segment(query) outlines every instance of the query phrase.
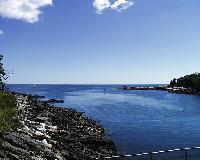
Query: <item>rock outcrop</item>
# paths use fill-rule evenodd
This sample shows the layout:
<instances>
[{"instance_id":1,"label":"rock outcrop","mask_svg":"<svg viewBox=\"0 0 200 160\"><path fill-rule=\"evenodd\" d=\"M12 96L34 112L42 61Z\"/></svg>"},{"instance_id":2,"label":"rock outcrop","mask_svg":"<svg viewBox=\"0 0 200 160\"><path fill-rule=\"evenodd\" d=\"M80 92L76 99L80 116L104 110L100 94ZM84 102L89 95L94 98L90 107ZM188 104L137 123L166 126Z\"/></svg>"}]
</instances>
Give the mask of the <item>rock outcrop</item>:
<instances>
[{"instance_id":1,"label":"rock outcrop","mask_svg":"<svg viewBox=\"0 0 200 160\"><path fill-rule=\"evenodd\" d=\"M15 131L8 133L4 136L4 140L1 145L0 158L4 159L45 160L43 159L52 160L68 160L66 159L75 160L87 160L106 157L111 155L116 154L117 150L113 142L105 137L105 131L103 127L95 121L86 117L81 113L69 108L62 108L50 106L45 102L39 101L37 97L36 98L23 94L15 94L17 101L17 106L18 118L20 123L20 127Z\"/></svg>"}]
</instances>

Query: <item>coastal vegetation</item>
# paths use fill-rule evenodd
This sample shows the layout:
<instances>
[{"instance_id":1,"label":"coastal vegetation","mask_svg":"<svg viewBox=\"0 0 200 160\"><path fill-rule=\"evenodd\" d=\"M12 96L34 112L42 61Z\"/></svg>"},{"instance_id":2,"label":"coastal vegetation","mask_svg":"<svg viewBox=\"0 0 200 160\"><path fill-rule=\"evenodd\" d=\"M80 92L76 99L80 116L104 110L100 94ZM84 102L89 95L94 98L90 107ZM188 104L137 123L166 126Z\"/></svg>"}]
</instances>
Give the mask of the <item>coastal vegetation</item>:
<instances>
[{"instance_id":1,"label":"coastal vegetation","mask_svg":"<svg viewBox=\"0 0 200 160\"><path fill-rule=\"evenodd\" d=\"M177 79L173 78L175 79L171 80L170 85L168 86L173 87L182 87L194 90L198 92L200 92L200 73L192 73L194 74L187 75L183 77L181 77Z\"/></svg>"},{"instance_id":2,"label":"coastal vegetation","mask_svg":"<svg viewBox=\"0 0 200 160\"><path fill-rule=\"evenodd\" d=\"M5 72L4 70L2 61L3 57L4 56L0 55L0 84L1 88L0 93L0 142L4 133L10 131L10 130L15 128L17 123L15 119L14 118L16 114L16 109L15 111L16 105L16 100L14 96L4 91L4 87L3 77L5 76Z\"/></svg>"},{"instance_id":3,"label":"coastal vegetation","mask_svg":"<svg viewBox=\"0 0 200 160\"><path fill-rule=\"evenodd\" d=\"M15 108L16 106L16 101L14 96L10 94L5 92L1 92L0 95L0 138L2 137L4 133L10 131L10 130L15 128L17 123L17 121L15 119L16 112Z\"/></svg>"}]
</instances>

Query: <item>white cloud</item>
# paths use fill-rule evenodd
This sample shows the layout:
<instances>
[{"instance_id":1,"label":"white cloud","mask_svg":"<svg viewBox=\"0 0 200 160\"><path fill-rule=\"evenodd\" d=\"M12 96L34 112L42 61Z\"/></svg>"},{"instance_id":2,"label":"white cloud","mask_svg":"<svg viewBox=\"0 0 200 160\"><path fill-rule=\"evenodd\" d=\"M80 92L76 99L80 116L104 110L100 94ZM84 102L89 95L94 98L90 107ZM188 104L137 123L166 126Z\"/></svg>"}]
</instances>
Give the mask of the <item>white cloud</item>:
<instances>
[{"instance_id":1,"label":"white cloud","mask_svg":"<svg viewBox=\"0 0 200 160\"><path fill-rule=\"evenodd\" d=\"M4 33L1 29L0 31L0 35L3 35Z\"/></svg>"},{"instance_id":2,"label":"white cloud","mask_svg":"<svg viewBox=\"0 0 200 160\"><path fill-rule=\"evenodd\" d=\"M111 4L109 0L94 0L93 5L96 10L97 13L101 14L103 10L108 9L106 8L110 8Z\"/></svg>"},{"instance_id":3,"label":"white cloud","mask_svg":"<svg viewBox=\"0 0 200 160\"><path fill-rule=\"evenodd\" d=\"M96 10L97 13L101 14L105 9L110 9L108 8L113 9L119 11L124 10L133 5L135 3L131 0L115 0L112 4L111 0L94 0L93 5Z\"/></svg>"},{"instance_id":4,"label":"white cloud","mask_svg":"<svg viewBox=\"0 0 200 160\"><path fill-rule=\"evenodd\" d=\"M0 16L6 18L22 20L30 23L34 23L38 21L41 14L42 13L41 8L46 6L51 5L53 4L52 0L0 0Z\"/></svg>"},{"instance_id":5,"label":"white cloud","mask_svg":"<svg viewBox=\"0 0 200 160\"><path fill-rule=\"evenodd\" d=\"M115 9L119 11L126 9L134 4L134 2L125 0L118 0L112 4L111 7L113 9Z\"/></svg>"},{"instance_id":6,"label":"white cloud","mask_svg":"<svg viewBox=\"0 0 200 160\"><path fill-rule=\"evenodd\" d=\"M22 20L27 22L30 23L34 23L38 21L40 16L42 13L41 9L44 7L48 6L53 5L53 0L0 0L0 17L12 19ZM129 7L134 4L133 0L93 0L93 5L96 10L96 12L100 14L106 9L111 9L119 11L127 9Z\"/></svg>"}]
</instances>

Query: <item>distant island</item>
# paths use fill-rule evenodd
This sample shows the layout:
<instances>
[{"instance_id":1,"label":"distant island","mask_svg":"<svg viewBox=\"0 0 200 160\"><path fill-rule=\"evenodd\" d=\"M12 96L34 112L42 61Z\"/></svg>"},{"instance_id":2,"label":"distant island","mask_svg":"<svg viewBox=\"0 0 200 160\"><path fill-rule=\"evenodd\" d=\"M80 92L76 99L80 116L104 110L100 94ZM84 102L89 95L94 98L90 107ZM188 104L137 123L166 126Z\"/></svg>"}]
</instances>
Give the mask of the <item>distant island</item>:
<instances>
[{"instance_id":1,"label":"distant island","mask_svg":"<svg viewBox=\"0 0 200 160\"><path fill-rule=\"evenodd\" d=\"M161 86L124 86L120 89L125 90L159 90L166 91L174 93L185 94L200 95L200 73L192 73L194 74L186 75L177 79L175 78L172 80L171 81L169 85Z\"/></svg>"}]
</instances>

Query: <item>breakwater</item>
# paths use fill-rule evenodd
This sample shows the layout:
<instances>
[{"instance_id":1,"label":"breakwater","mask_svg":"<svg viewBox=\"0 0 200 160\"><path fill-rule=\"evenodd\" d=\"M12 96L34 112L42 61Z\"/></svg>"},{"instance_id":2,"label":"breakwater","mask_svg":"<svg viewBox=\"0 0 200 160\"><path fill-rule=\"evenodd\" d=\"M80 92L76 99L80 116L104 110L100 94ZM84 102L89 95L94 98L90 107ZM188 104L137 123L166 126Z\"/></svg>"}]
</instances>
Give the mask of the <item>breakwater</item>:
<instances>
[{"instance_id":1,"label":"breakwater","mask_svg":"<svg viewBox=\"0 0 200 160\"><path fill-rule=\"evenodd\" d=\"M177 87L161 86L144 86L146 87L142 86L124 86L121 88L118 89L127 90L153 90L166 91L172 93L185 94L196 95L200 95L200 92L197 91L190 88L181 87Z\"/></svg>"},{"instance_id":2,"label":"breakwater","mask_svg":"<svg viewBox=\"0 0 200 160\"><path fill-rule=\"evenodd\" d=\"M20 94L16 93L15 95L17 102L17 117L19 121L20 125L15 131L12 131L4 135L4 140L1 145L0 158L17 159L41 159L56 159L61 160L70 159L74 160L78 159L83 160L94 159L113 155L118 153L114 143L112 141L105 137L105 130L102 126L92 119L87 118L84 114L69 108L62 108L53 106L49 106L47 102L40 101L37 97L33 97L25 94Z\"/></svg>"}]
</instances>

